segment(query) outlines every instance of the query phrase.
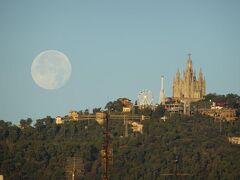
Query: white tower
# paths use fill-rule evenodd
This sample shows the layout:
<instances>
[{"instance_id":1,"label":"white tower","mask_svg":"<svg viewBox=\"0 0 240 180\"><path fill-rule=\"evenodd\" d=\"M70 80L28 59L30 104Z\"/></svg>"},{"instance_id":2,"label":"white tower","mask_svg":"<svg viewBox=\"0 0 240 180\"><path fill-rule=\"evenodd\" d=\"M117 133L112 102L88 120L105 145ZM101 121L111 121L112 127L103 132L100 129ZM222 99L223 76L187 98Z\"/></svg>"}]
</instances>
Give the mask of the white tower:
<instances>
[{"instance_id":1,"label":"white tower","mask_svg":"<svg viewBox=\"0 0 240 180\"><path fill-rule=\"evenodd\" d=\"M161 88L160 93L159 104L160 104L164 105L165 103L165 99L164 86L164 77L162 74L161 79Z\"/></svg>"}]
</instances>

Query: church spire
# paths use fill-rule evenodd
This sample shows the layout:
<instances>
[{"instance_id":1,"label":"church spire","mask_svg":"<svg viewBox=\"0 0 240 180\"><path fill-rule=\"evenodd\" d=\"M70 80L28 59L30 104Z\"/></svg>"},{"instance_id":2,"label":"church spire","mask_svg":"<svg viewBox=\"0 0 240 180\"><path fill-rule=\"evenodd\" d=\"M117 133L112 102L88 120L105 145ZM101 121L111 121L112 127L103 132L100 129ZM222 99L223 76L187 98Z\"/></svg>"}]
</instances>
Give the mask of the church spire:
<instances>
[{"instance_id":1,"label":"church spire","mask_svg":"<svg viewBox=\"0 0 240 180\"><path fill-rule=\"evenodd\" d=\"M185 77L186 80L191 81L193 80L194 73L193 75L194 71L193 73L193 67L192 63L191 54L188 54L189 57L188 58L186 67L186 71L184 72L186 72Z\"/></svg>"},{"instance_id":2,"label":"church spire","mask_svg":"<svg viewBox=\"0 0 240 180\"><path fill-rule=\"evenodd\" d=\"M200 68L199 73L198 79L201 80L205 79L203 77L202 68Z\"/></svg>"},{"instance_id":3,"label":"church spire","mask_svg":"<svg viewBox=\"0 0 240 180\"><path fill-rule=\"evenodd\" d=\"M194 71L193 75L194 73L193 80L196 81L196 70L194 70Z\"/></svg>"},{"instance_id":4,"label":"church spire","mask_svg":"<svg viewBox=\"0 0 240 180\"><path fill-rule=\"evenodd\" d=\"M180 80L180 72L178 67L176 74L176 80Z\"/></svg>"},{"instance_id":5,"label":"church spire","mask_svg":"<svg viewBox=\"0 0 240 180\"><path fill-rule=\"evenodd\" d=\"M175 80L174 78L173 85L173 98L176 100L187 100L194 101L202 99L205 96L206 92L206 82L201 68L198 73L199 73L197 78L197 71L193 69L193 64L191 54L188 54L188 56L186 64L186 69L180 74L183 74L183 76L180 76L179 68L178 71L177 69ZM177 80L180 79L179 81Z\"/></svg>"},{"instance_id":6,"label":"church spire","mask_svg":"<svg viewBox=\"0 0 240 180\"><path fill-rule=\"evenodd\" d=\"M189 57L188 58L187 65L187 69L192 69L192 60L190 52L188 55Z\"/></svg>"}]
</instances>

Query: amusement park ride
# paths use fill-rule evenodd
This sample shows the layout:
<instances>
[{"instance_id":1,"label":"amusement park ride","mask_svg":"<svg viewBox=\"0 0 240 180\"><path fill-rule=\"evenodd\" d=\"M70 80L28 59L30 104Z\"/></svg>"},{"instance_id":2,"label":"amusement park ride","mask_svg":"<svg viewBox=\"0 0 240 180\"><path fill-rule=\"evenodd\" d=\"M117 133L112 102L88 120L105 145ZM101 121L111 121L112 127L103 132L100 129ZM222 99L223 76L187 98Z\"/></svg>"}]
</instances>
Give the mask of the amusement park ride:
<instances>
[{"instance_id":1,"label":"amusement park ride","mask_svg":"<svg viewBox=\"0 0 240 180\"><path fill-rule=\"evenodd\" d=\"M145 89L147 90L143 90L139 92L138 97L138 101L137 101L138 103L138 107L139 105L140 109L148 106L152 106L153 104L153 93L149 90Z\"/></svg>"}]
</instances>

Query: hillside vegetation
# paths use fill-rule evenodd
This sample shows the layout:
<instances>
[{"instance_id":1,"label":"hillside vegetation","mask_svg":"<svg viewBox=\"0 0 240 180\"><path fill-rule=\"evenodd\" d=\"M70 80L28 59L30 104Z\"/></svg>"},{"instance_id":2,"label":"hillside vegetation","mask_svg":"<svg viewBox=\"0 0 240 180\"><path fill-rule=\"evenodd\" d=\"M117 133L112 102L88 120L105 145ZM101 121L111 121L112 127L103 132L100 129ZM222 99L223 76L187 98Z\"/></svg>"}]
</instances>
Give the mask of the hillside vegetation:
<instances>
[{"instance_id":1,"label":"hillside vegetation","mask_svg":"<svg viewBox=\"0 0 240 180\"><path fill-rule=\"evenodd\" d=\"M238 118L235 122L221 122L221 133L220 130L220 122L214 122L213 118L196 114L190 117L176 114L170 116L166 121L160 120L165 113L163 106L158 106L154 112L150 109L140 110L135 108L134 113L141 115L142 114L151 116L150 120L143 120L143 134L137 133L133 133L130 124L128 128L129 136L124 138L125 127L122 120L110 120L110 143L113 150L113 160L110 169L110 179L123 180L127 179L131 180L176 179L176 174L181 175L181 179L240 179L240 145L233 145L228 142L228 137L236 136L240 136L240 97L233 94L225 95L208 94L204 100L194 104L199 107L203 106L212 101L226 102L227 106L236 109ZM70 178L66 172L66 168L74 157L81 158L83 162L82 172L78 169L76 175L76 179L85 179L89 180L102 178L103 172L101 161L100 152L102 148L104 129L95 120L72 122L66 122L62 125L57 125L54 118L48 117L36 120L33 125L32 119L20 120L20 128L12 123L0 120L0 174L4 175L4 179L65 179ZM123 104L117 101L107 103L105 108L116 114L122 111ZM94 108L93 113L99 112L101 108ZM78 112L88 114L88 110Z\"/></svg>"},{"instance_id":2,"label":"hillside vegetation","mask_svg":"<svg viewBox=\"0 0 240 180\"><path fill-rule=\"evenodd\" d=\"M230 123L224 122L222 134L219 131L219 123L214 123L212 119L203 116L197 115L190 117L175 115L171 117L166 121L161 121L156 115L150 120L144 120L144 130L143 134L133 134L129 126L129 138L121 137L124 133L123 121L110 121L111 141L111 145L113 148L113 164L110 169L110 179L171 179L171 176L163 176L163 174L170 173L174 173L175 169L174 160L178 160L178 173L189 173L183 179L239 179L240 175L240 147L237 145L232 145L228 143L227 136L239 135L240 126L240 122ZM55 124L54 119L48 117L36 121L32 128L30 119L20 121L23 128L20 128L8 122L0 121L0 174L4 175L6 179L62 179L66 178L65 169L67 158L77 156L82 158L84 165L84 173L77 179L101 179L102 173L100 153L102 145L103 128L94 121L70 122L60 126Z\"/></svg>"}]
</instances>

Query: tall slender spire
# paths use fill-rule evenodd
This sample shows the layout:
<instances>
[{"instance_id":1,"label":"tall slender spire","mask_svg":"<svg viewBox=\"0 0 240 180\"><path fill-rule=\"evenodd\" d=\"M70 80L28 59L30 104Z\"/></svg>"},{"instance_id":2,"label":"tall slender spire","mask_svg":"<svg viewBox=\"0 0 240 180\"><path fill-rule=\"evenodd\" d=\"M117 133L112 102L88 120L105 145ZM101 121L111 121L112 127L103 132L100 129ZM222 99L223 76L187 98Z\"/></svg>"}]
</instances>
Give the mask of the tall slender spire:
<instances>
[{"instance_id":1,"label":"tall slender spire","mask_svg":"<svg viewBox=\"0 0 240 180\"><path fill-rule=\"evenodd\" d=\"M189 57L188 58L187 65L187 69L190 69L191 71L192 67L192 60L190 52L188 55Z\"/></svg>"},{"instance_id":2,"label":"tall slender spire","mask_svg":"<svg viewBox=\"0 0 240 180\"><path fill-rule=\"evenodd\" d=\"M196 70L194 70L194 73L193 80L196 81Z\"/></svg>"},{"instance_id":3,"label":"tall slender spire","mask_svg":"<svg viewBox=\"0 0 240 180\"><path fill-rule=\"evenodd\" d=\"M203 76L202 69L200 67L198 79L201 80L203 80Z\"/></svg>"},{"instance_id":4,"label":"tall slender spire","mask_svg":"<svg viewBox=\"0 0 240 180\"><path fill-rule=\"evenodd\" d=\"M176 80L180 80L180 72L178 67L176 74Z\"/></svg>"}]
</instances>

